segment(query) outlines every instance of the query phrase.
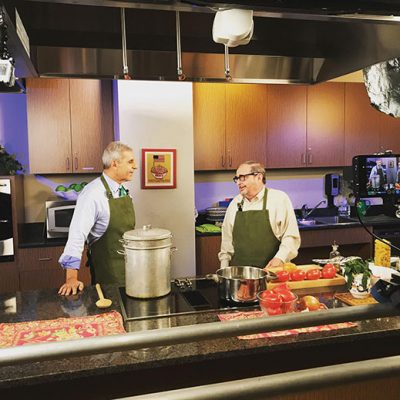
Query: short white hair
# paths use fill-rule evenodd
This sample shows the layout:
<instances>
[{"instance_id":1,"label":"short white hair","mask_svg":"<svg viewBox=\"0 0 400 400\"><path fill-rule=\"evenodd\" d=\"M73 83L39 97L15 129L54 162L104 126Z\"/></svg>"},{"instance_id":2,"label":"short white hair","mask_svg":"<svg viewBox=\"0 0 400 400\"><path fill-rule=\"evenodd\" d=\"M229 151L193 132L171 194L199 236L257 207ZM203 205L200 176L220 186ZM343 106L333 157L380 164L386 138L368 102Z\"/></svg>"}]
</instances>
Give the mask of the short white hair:
<instances>
[{"instance_id":1,"label":"short white hair","mask_svg":"<svg viewBox=\"0 0 400 400\"><path fill-rule=\"evenodd\" d=\"M126 151L133 151L132 148L127 145L123 143L118 141L114 141L114 142L109 143L105 149L102 156L102 160L104 168L109 168L111 165L112 161L116 160L120 160L122 156L122 153Z\"/></svg>"}]
</instances>

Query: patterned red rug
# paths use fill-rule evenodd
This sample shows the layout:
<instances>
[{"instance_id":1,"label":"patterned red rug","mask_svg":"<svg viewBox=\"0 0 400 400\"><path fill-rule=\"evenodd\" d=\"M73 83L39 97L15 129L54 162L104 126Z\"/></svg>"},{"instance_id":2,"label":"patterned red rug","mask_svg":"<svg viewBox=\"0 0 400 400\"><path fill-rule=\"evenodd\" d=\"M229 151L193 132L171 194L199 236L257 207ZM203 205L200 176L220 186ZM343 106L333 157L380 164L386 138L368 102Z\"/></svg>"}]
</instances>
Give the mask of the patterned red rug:
<instances>
[{"instance_id":1,"label":"patterned red rug","mask_svg":"<svg viewBox=\"0 0 400 400\"><path fill-rule=\"evenodd\" d=\"M0 348L39 343L52 342L101 336L120 334L126 333L123 324L122 315L115 311L91 316L68 318L61 318L50 320L33 321L16 323L0 323Z\"/></svg>"}]
</instances>

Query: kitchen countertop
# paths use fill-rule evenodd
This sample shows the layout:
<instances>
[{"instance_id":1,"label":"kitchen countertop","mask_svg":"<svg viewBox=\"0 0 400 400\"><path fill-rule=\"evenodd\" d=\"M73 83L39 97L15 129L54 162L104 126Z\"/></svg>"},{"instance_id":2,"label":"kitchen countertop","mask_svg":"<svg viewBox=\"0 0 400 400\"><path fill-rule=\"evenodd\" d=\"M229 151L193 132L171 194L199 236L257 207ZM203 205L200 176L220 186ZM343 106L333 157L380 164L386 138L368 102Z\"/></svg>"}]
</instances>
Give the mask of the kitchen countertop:
<instances>
[{"instance_id":1,"label":"kitchen countertop","mask_svg":"<svg viewBox=\"0 0 400 400\"><path fill-rule=\"evenodd\" d=\"M67 238L46 239L45 223L25 223L20 225L19 226L19 242L18 247L21 248L47 247L58 246L63 246L67 243Z\"/></svg>"},{"instance_id":2,"label":"kitchen countertop","mask_svg":"<svg viewBox=\"0 0 400 400\"><path fill-rule=\"evenodd\" d=\"M367 320L358 323L357 327L342 330L277 337L265 339L243 340L234 337L146 349L111 353L0 367L0 394L15 394L29 384L29 391L40 390L44 385L49 394L54 384L54 392L61 392L63 383L72 390L75 384L79 387L84 382L98 386L100 390L112 390L114 395L121 395L120 388L106 389L101 384L118 378L121 383L126 379L130 389L125 388L122 394L129 390L129 394L156 390L154 381L150 383L143 377L148 373L158 377L159 387L177 387L182 381L197 384L211 380L227 379L221 375L229 373L229 377L247 377L250 370L272 373L346 361L397 354L390 343L400 339L400 317ZM105 310L96 309L95 302L97 298L95 287L87 287L82 293L68 298L58 295L56 289L25 292L0 296L0 323L10 323L67 317L93 315L114 310L121 312L120 301L117 287L104 285L104 295L113 301L112 307ZM126 331L131 332L141 330L199 324L218 321L217 312L210 311L193 314L126 323ZM343 305L332 297L335 291L344 291L341 287L312 289L333 308ZM14 302L15 307L5 308L5 300L9 304ZM290 363L282 362L290 356ZM303 288L299 294L307 293ZM213 372L210 379L210 367Z\"/></svg>"},{"instance_id":3,"label":"kitchen countertop","mask_svg":"<svg viewBox=\"0 0 400 400\"><path fill-rule=\"evenodd\" d=\"M382 214L372 215L363 216L362 220L365 225L375 228L385 228L389 229L394 228L400 228L400 219ZM349 222L343 223L339 223L307 225L303 225L299 224L299 231L310 231L319 230L334 229L351 228L358 227L362 226L358 219L354 214L349 218ZM196 231L196 236L202 237L205 236L220 236L222 232L217 232L203 233ZM315 216L315 220L326 215L320 213ZM311 216L310 219L314 219Z\"/></svg>"}]
</instances>

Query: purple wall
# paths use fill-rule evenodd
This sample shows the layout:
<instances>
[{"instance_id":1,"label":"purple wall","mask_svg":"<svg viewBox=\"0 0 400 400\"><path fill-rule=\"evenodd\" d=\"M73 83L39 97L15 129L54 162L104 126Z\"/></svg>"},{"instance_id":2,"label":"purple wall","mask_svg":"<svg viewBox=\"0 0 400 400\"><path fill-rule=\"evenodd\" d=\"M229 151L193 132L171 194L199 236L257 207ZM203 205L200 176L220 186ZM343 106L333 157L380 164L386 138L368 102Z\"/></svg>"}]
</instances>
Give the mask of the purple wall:
<instances>
[{"instance_id":1,"label":"purple wall","mask_svg":"<svg viewBox=\"0 0 400 400\"><path fill-rule=\"evenodd\" d=\"M12 94L0 93L0 143L6 148L7 152L11 154L15 153L17 159L24 167L27 171L29 166L28 147L27 120L26 97L24 94Z\"/></svg>"}]
</instances>

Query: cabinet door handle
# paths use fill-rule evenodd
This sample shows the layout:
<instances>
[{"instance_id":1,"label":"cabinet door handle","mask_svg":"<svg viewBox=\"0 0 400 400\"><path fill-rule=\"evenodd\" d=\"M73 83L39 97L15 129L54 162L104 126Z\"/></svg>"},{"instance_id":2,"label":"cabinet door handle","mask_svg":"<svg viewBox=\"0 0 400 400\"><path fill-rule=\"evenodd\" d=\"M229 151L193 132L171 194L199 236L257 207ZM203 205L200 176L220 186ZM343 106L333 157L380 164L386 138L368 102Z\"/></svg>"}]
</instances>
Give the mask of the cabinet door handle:
<instances>
[{"instance_id":1,"label":"cabinet door handle","mask_svg":"<svg viewBox=\"0 0 400 400\"><path fill-rule=\"evenodd\" d=\"M229 167L233 166L232 165L232 157L233 156L229 155Z\"/></svg>"},{"instance_id":2,"label":"cabinet door handle","mask_svg":"<svg viewBox=\"0 0 400 400\"><path fill-rule=\"evenodd\" d=\"M69 171L70 169L70 162L69 157L67 157L66 162L66 170Z\"/></svg>"},{"instance_id":3,"label":"cabinet door handle","mask_svg":"<svg viewBox=\"0 0 400 400\"><path fill-rule=\"evenodd\" d=\"M224 157L222 154L221 159L222 168L223 167L225 167Z\"/></svg>"},{"instance_id":4,"label":"cabinet door handle","mask_svg":"<svg viewBox=\"0 0 400 400\"><path fill-rule=\"evenodd\" d=\"M76 172L78 169L78 159L76 156L74 159L74 164Z\"/></svg>"},{"instance_id":5,"label":"cabinet door handle","mask_svg":"<svg viewBox=\"0 0 400 400\"><path fill-rule=\"evenodd\" d=\"M312 153L308 153L308 164L312 164Z\"/></svg>"},{"instance_id":6,"label":"cabinet door handle","mask_svg":"<svg viewBox=\"0 0 400 400\"><path fill-rule=\"evenodd\" d=\"M0 220L0 223L7 223L10 221L5 219L4 220Z\"/></svg>"},{"instance_id":7,"label":"cabinet door handle","mask_svg":"<svg viewBox=\"0 0 400 400\"><path fill-rule=\"evenodd\" d=\"M94 167L82 167L81 169L86 171L90 171L94 170Z\"/></svg>"},{"instance_id":8,"label":"cabinet door handle","mask_svg":"<svg viewBox=\"0 0 400 400\"><path fill-rule=\"evenodd\" d=\"M39 261L48 261L52 260L52 257L42 257L44 258L39 258Z\"/></svg>"},{"instance_id":9,"label":"cabinet door handle","mask_svg":"<svg viewBox=\"0 0 400 400\"><path fill-rule=\"evenodd\" d=\"M306 157L305 153L302 153L301 156L301 162L302 164L306 164Z\"/></svg>"}]
</instances>

